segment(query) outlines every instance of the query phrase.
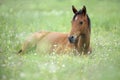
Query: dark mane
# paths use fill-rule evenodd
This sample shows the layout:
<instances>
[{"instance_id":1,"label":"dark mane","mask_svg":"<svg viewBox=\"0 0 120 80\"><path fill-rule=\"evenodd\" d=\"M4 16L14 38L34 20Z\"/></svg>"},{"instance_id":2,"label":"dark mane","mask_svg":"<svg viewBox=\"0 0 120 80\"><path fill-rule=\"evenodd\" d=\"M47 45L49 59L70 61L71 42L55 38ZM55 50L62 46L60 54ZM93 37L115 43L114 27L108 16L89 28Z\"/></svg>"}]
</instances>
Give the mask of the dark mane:
<instances>
[{"instance_id":1,"label":"dark mane","mask_svg":"<svg viewBox=\"0 0 120 80\"><path fill-rule=\"evenodd\" d=\"M89 14L87 14L88 25L90 26L88 26L90 31L91 33L91 21L88 15Z\"/></svg>"},{"instance_id":2,"label":"dark mane","mask_svg":"<svg viewBox=\"0 0 120 80\"><path fill-rule=\"evenodd\" d=\"M87 15L88 25L90 26L88 26L90 31L91 31L91 21L88 15L87 13ZM73 19L74 21L77 15L81 15L82 14L82 10L79 10L73 17Z\"/></svg>"}]
</instances>

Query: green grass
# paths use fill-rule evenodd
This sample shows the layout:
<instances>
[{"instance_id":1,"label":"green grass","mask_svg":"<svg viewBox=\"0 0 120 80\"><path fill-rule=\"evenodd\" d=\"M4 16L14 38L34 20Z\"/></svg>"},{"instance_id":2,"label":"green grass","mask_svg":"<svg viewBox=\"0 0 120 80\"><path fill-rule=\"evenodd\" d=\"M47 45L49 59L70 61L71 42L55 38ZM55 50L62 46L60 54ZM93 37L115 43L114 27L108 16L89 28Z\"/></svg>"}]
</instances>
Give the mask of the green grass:
<instances>
[{"instance_id":1,"label":"green grass","mask_svg":"<svg viewBox=\"0 0 120 80\"><path fill-rule=\"evenodd\" d=\"M0 80L120 80L120 17L119 0L99 0L101 1L95 0L53 0L47 1L49 0L1 0L0 3ZM75 5L79 10L83 5L86 5L87 9L87 11L91 19L92 28L91 39L91 43L93 51L91 55L87 56L83 56L63 55L50 55L46 53L45 54L41 53L37 53L33 50L28 52L24 55L22 56L16 55L16 52L20 49L21 43L25 40L27 36L34 32L42 30L50 31L65 32L69 32L71 28L71 20L73 16L73 14L71 9L71 5Z\"/></svg>"}]
</instances>

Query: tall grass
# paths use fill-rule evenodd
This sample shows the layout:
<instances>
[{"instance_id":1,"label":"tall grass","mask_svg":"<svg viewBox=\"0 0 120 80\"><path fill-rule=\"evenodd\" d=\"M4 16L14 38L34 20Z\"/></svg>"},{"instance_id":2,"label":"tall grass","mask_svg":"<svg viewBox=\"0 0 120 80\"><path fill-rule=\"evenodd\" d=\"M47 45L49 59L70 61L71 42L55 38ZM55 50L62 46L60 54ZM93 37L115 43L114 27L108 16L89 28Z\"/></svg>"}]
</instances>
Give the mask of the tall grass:
<instances>
[{"instance_id":1,"label":"tall grass","mask_svg":"<svg viewBox=\"0 0 120 80\"><path fill-rule=\"evenodd\" d=\"M3 0L1 1L0 2L0 80L114 80L119 80L120 78L120 57L119 59L120 53L120 14L119 5L120 1L118 0L103 0L99 1L95 0L88 1L88 0L49 0L51 1L45 0ZM92 27L91 39L91 43L93 51L91 55L87 56L81 56L65 55L61 55L53 54L55 55L50 55L46 53L37 53L34 49L25 53L23 56L16 55L16 52L20 49L21 45L21 43L25 40L27 36L34 32L41 30L52 31L65 32L69 32L71 28L71 20L73 16L72 10L71 9L71 5L75 5L79 10L83 5L86 5L88 14L89 14L91 21Z\"/></svg>"}]
</instances>

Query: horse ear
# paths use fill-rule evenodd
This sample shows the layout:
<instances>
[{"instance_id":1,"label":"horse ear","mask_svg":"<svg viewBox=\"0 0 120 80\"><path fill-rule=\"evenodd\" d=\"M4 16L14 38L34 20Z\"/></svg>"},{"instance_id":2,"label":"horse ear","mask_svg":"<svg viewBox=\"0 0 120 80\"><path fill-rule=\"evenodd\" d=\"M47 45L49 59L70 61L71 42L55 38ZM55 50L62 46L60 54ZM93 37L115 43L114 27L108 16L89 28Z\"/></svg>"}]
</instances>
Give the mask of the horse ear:
<instances>
[{"instance_id":1,"label":"horse ear","mask_svg":"<svg viewBox=\"0 0 120 80\"><path fill-rule=\"evenodd\" d=\"M85 15L86 15L86 11L87 13L86 8L84 5L82 9L82 14Z\"/></svg>"},{"instance_id":2,"label":"horse ear","mask_svg":"<svg viewBox=\"0 0 120 80\"><path fill-rule=\"evenodd\" d=\"M72 5L72 10L75 15L77 12L78 12L76 8Z\"/></svg>"}]
</instances>

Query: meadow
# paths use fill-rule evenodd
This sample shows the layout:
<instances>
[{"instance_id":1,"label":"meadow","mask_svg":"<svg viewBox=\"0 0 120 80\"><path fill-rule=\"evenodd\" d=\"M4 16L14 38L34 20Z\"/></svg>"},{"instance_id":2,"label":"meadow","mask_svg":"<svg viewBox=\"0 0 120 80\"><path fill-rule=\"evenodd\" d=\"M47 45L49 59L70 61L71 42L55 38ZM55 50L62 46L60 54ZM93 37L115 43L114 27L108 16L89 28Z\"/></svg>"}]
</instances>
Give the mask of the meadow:
<instances>
[{"instance_id":1,"label":"meadow","mask_svg":"<svg viewBox=\"0 0 120 80\"><path fill-rule=\"evenodd\" d=\"M120 80L120 5L120 1L118 0L48 0L0 0L0 80ZM23 55L21 56L16 54L20 48L22 43L26 38L28 36L32 33L37 31L41 31L43 30L48 31L65 32L69 32L71 28L71 22L73 15L73 13L71 7L72 5L76 6L77 9L80 9L84 4L87 8L87 12L91 20L91 31L92 29L91 36L92 54L88 56L77 56L65 54L66 55L61 55L53 54L55 55L50 55L47 53L39 53L34 50L36 49L33 49L27 52Z\"/></svg>"}]
</instances>

